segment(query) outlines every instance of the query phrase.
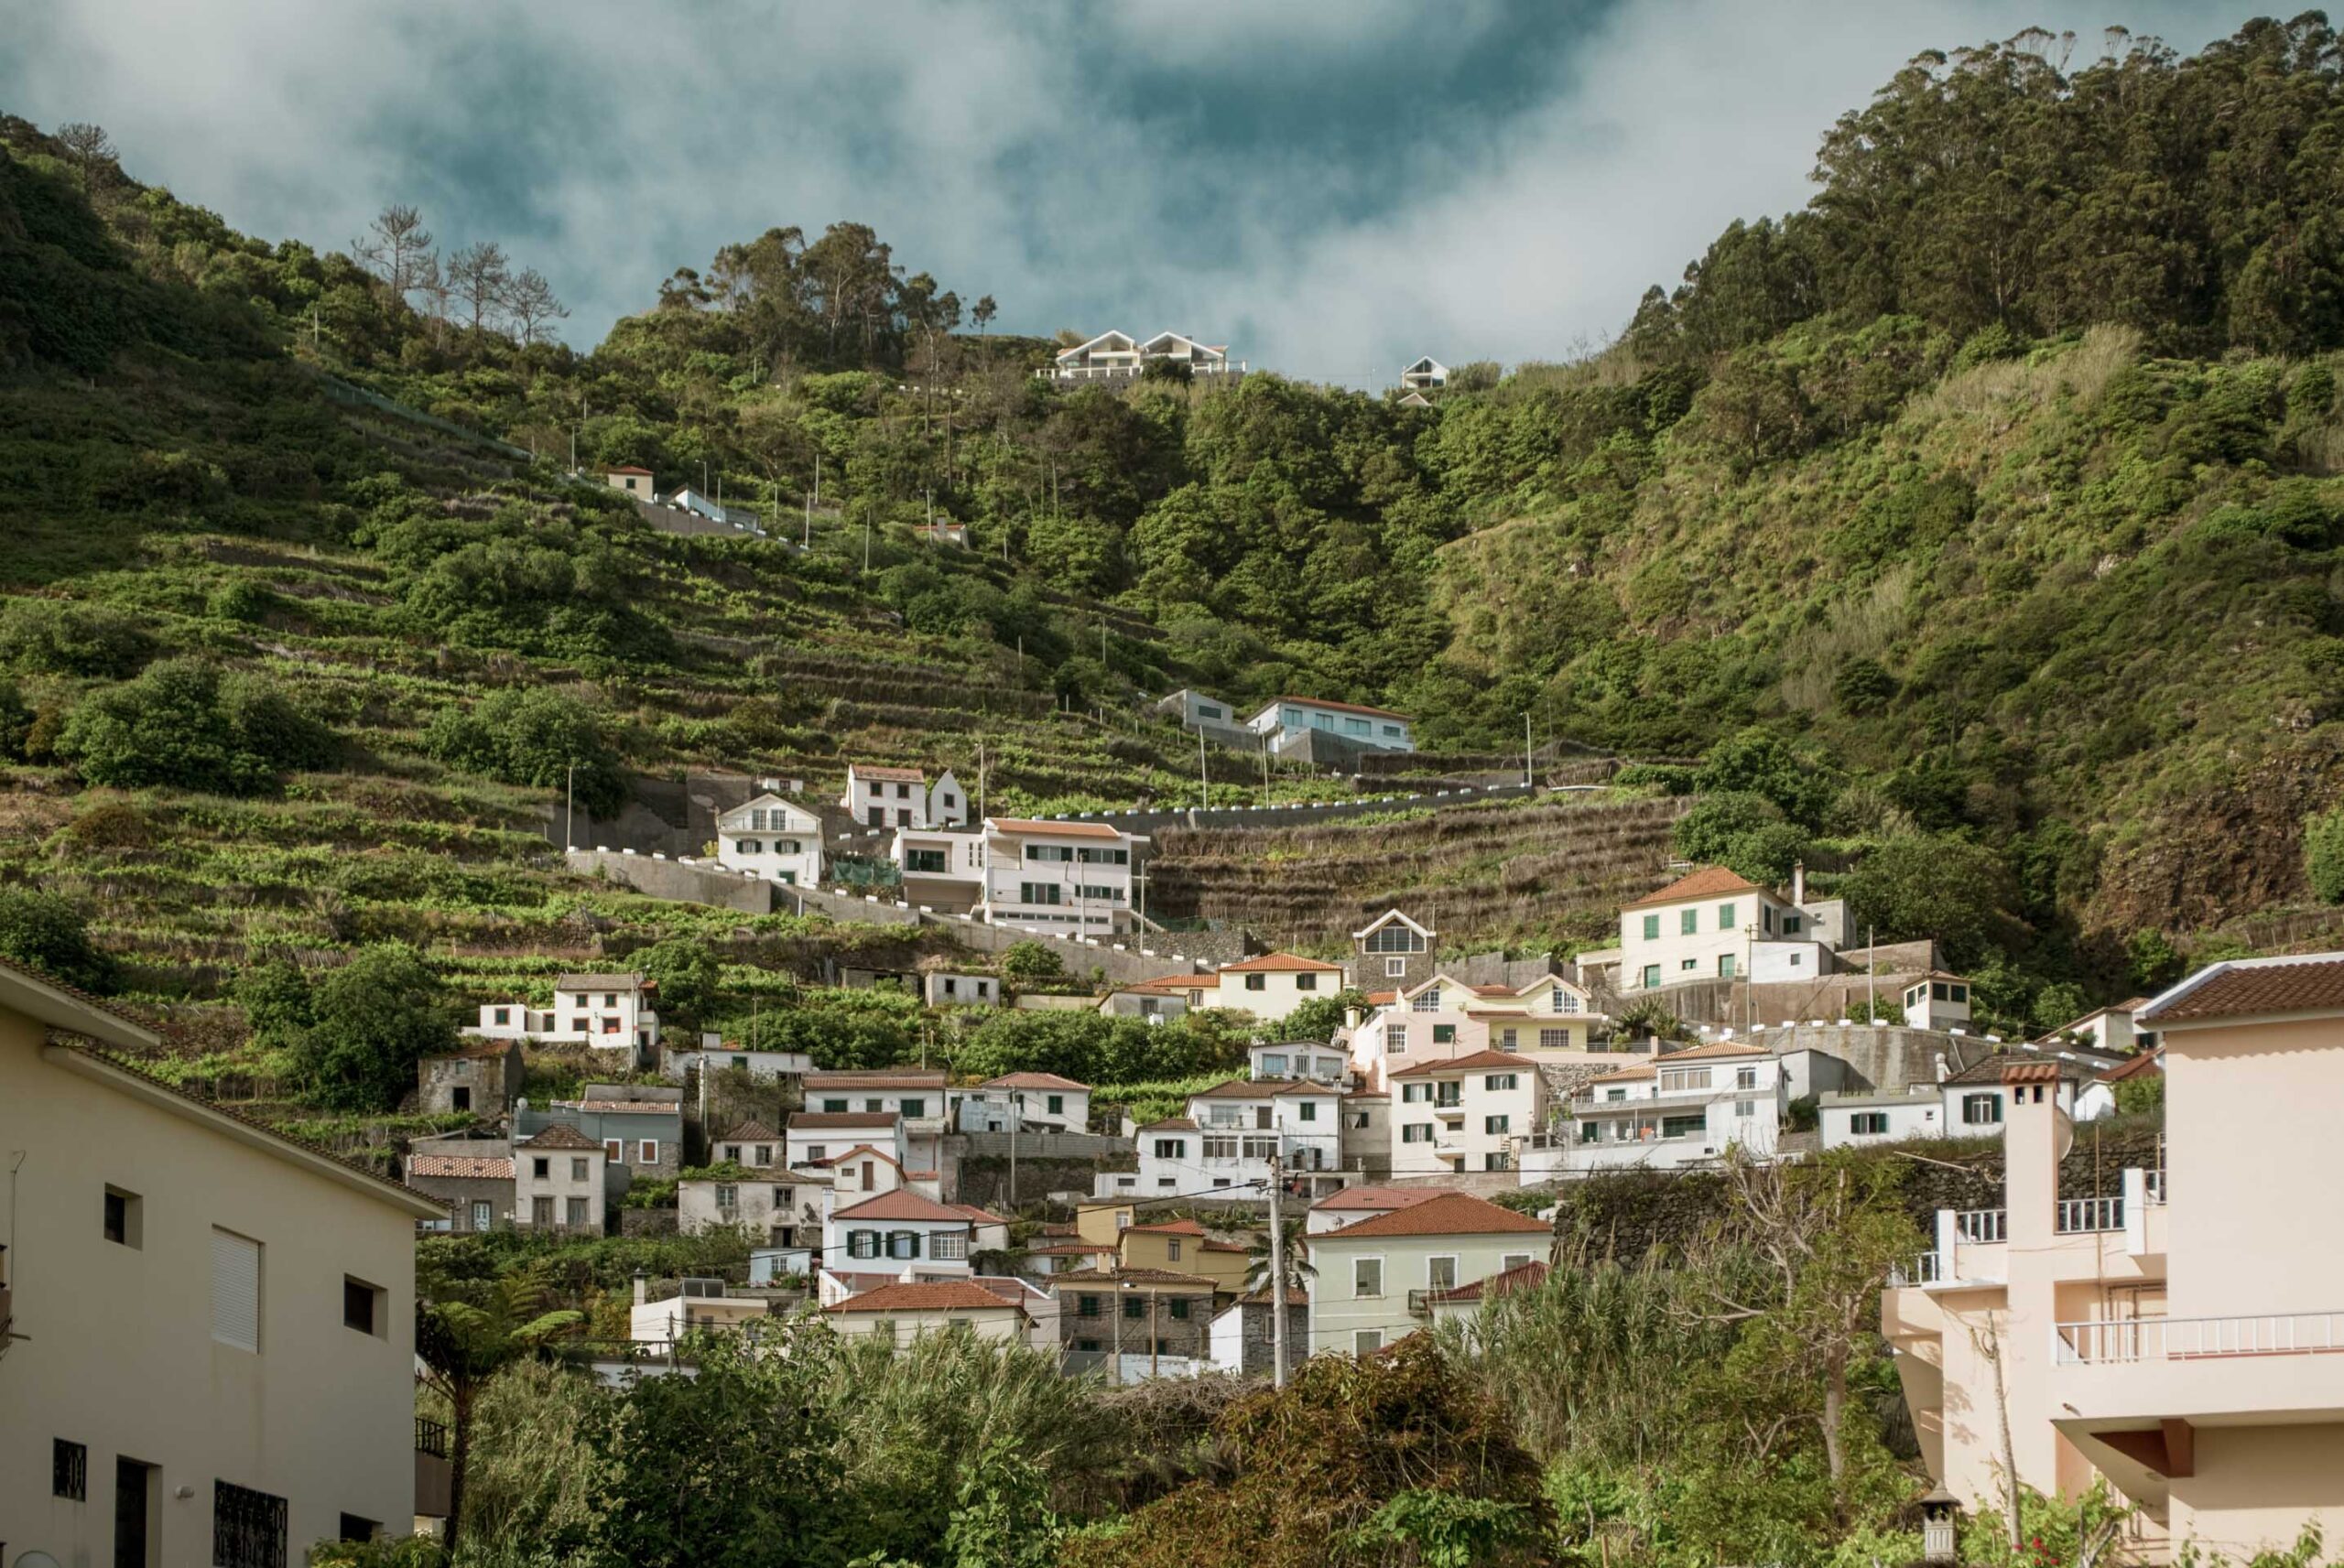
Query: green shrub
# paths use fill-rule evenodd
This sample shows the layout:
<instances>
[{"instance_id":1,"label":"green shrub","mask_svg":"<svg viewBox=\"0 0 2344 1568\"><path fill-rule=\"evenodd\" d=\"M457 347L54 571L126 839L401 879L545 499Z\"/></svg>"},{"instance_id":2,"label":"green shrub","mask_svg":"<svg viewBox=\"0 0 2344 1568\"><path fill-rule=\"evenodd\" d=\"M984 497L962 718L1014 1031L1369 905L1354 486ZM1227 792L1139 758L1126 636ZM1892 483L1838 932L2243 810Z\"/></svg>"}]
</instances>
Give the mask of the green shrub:
<instances>
[{"instance_id":1,"label":"green shrub","mask_svg":"<svg viewBox=\"0 0 2344 1568\"><path fill-rule=\"evenodd\" d=\"M90 942L84 918L75 907L61 897L26 888L0 888L0 957L36 968L69 985L99 995L110 994L118 984L114 958Z\"/></svg>"},{"instance_id":2,"label":"green shrub","mask_svg":"<svg viewBox=\"0 0 2344 1568\"><path fill-rule=\"evenodd\" d=\"M45 599L17 598L0 605L0 665L26 673L53 673L119 678L136 671L150 652L150 641L126 615L110 609Z\"/></svg>"},{"instance_id":3,"label":"green shrub","mask_svg":"<svg viewBox=\"0 0 2344 1568\"><path fill-rule=\"evenodd\" d=\"M425 751L442 762L523 786L559 790L573 786L578 805L598 816L616 811L626 796L616 753L604 738L595 711L575 698L549 688L507 687L493 692L470 709L444 708L434 715L425 736Z\"/></svg>"},{"instance_id":4,"label":"green shrub","mask_svg":"<svg viewBox=\"0 0 2344 1568\"><path fill-rule=\"evenodd\" d=\"M300 1035L294 1050L313 1104L333 1110L380 1111L393 1108L414 1082L418 1059L449 1050L456 1044L456 1032L439 977L414 949L399 944L380 944L362 949L349 963L324 975L309 988L313 1020Z\"/></svg>"},{"instance_id":5,"label":"green shrub","mask_svg":"<svg viewBox=\"0 0 2344 1568\"><path fill-rule=\"evenodd\" d=\"M34 723L34 714L24 701L18 689L13 683L0 680L0 762L27 761L27 749Z\"/></svg>"},{"instance_id":6,"label":"green shrub","mask_svg":"<svg viewBox=\"0 0 2344 1568\"><path fill-rule=\"evenodd\" d=\"M2344 903L2344 806L2307 818L2304 825L2305 860L2307 879L2316 896L2328 903Z\"/></svg>"},{"instance_id":7,"label":"green shrub","mask_svg":"<svg viewBox=\"0 0 2344 1568\"><path fill-rule=\"evenodd\" d=\"M235 579L212 590L206 600L206 613L212 619L252 624L259 623L276 603L276 596L265 588L247 579Z\"/></svg>"},{"instance_id":8,"label":"green shrub","mask_svg":"<svg viewBox=\"0 0 2344 1568\"><path fill-rule=\"evenodd\" d=\"M302 712L262 677L242 674L223 680L218 669L204 660L187 658L157 663L133 680L94 693L73 708L57 748L90 783L122 788L167 786L231 795L257 793L273 786L283 769L323 767L339 748L332 732Z\"/></svg>"},{"instance_id":9,"label":"green shrub","mask_svg":"<svg viewBox=\"0 0 2344 1568\"><path fill-rule=\"evenodd\" d=\"M1015 980L1040 980L1058 978L1064 974L1063 961L1056 951L1042 942L1029 939L1015 942L1004 951L999 964L1000 970L1005 976Z\"/></svg>"}]
</instances>

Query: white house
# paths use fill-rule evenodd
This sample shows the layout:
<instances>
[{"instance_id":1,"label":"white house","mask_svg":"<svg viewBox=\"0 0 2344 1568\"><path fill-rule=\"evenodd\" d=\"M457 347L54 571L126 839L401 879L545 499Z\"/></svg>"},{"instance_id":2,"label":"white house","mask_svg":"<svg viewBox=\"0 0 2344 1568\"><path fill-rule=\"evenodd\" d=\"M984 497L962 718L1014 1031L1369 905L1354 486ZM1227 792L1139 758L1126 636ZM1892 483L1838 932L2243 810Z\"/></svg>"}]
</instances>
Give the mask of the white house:
<instances>
[{"instance_id":1,"label":"white house","mask_svg":"<svg viewBox=\"0 0 2344 1568\"><path fill-rule=\"evenodd\" d=\"M823 869L822 825L816 814L769 792L721 815L717 824L718 860L724 868L785 885L819 886Z\"/></svg>"},{"instance_id":2,"label":"white house","mask_svg":"<svg viewBox=\"0 0 2344 1568\"><path fill-rule=\"evenodd\" d=\"M1449 368L1427 355L1415 361L1402 371L1398 384L1403 391L1419 393L1444 387L1449 378Z\"/></svg>"},{"instance_id":3,"label":"white house","mask_svg":"<svg viewBox=\"0 0 2344 1568\"><path fill-rule=\"evenodd\" d=\"M935 971L923 974L921 979L924 1000L929 1008L968 1007L999 1007L1004 1000L1000 979L993 975L958 972Z\"/></svg>"},{"instance_id":4,"label":"white house","mask_svg":"<svg viewBox=\"0 0 2344 1568\"><path fill-rule=\"evenodd\" d=\"M737 507L729 508L687 485L661 497L662 504L702 516L732 527L754 530L754 513L749 509Z\"/></svg>"},{"instance_id":5,"label":"white house","mask_svg":"<svg viewBox=\"0 0 2344 1568\"><path fill-rule=\"evenodd\" d=\"M1941 1136L1944 1132L1944 1097L1941 1086L1927 1083L1904 1092L1863 1090L1826 1093L1818 1098L1818 1129L1821 1145L1826 1150L1872 1142L1899 1141L1918 1138Z\"/></svg>"},{"instance_id":6,"label":"white house","mask_svg":"<svg viewBox=\"0 0 2344 1568\"><path fill-rule=\"evenodd\" d=\"M2047 1064L2055 1067L2054 1094L2058 1109L2079 1119L2090 1119L2078 1113L2078 1096L2082 1087L2095 1079L2099 1066L2062 1054L2023 1049L2013 1049L1990 1054L1969 1068L1949 1075L1940 1085L1945 1133L1954 1137L2001 1137L2013 1088L2002 1082L2004 1068L2016 1064Z\"/></svg>"},{"instance_id":7,"label":"white house","mask_svg":"<svg viewBox=\"0 0 2344 1568\"><path fill-rule=\"evenodd\" d=\"M904 827L928 828L934 826L929 817L930 795L923 771L917 769L850 763L840 806L854 821L870 828Z\"/></svg>"},{"instance_id":8,"label":"white house","mask_svg":"<svg viewBox=\"0 0 2344 1568\"><path fill-rule=\"evenodd\" d=\"M1308 1174L1340 1170L1341 1089L1330 1084L1298 1079L1272 1082L1232 1079L1188 1097L1187 1115L1138 1128L1138 1171L1099 1173L1093 1193L1100 1198L1203 1195L1241 1187L1258 1193L1270 1177L1270 1159L1280 1158L1287 1173L1331 1191L1340 1180Z\"/></svg>"},{"instance_id":9,"label":"white house","mask_svg":"<svg viewBox=\"0 0 2344 1568\"><path fill-rule=\"evenodd\" d=\"M961 1132L1088 1132L1091 1087L1074 1080L1046 1072L1018 1072L990 1079L971 1089L951 1091L957 1101L957 1126Z\"/></svg>"},{"instance_id":10,"label":"white house","mask_svg":"<svg viewBox=\"0 0 2344 1568\"><path fill-rule=\"evenodd\" d=\"M2035 1044L2047 1046L2073 1045L2117 1055L2154 1049L2159 1041L2155 1031L2137 1028L2134 1015L2146 1005L2147 999L2136 996L2123 1002L2097 1009L2050 1032Z\"/></svg>"},{"instance_id":11,"label":"white house","mask_svg":"<svg viewBox=\"0 0 2344 1568\"><path fill-rule=\"evenodd\" d=\"M445 1515L424 1493L447 1482L444 1458L419 1464L414 1400L415 1227L447 1219L445 1204L149 1076L128 1059L163 1046L148 1026L27 969L0 960L0 1170L8 1176L8 1227L0 1258L0 1555L11 1563L213 1564L215 1540L234 1541L244 1561L297 1562L314 1541L411 1530L418 1513Z\"/></svg>"},{"instance_id":12,"label":"white house","mask_svg":"<svg viewBox=\"0 0 2344 1568\"><path fill-rule=\"evenodd\" d=\"M1184 365L1192 375L1211 377L1243 373L1243 364L1231 365L1225 345L1207 345L1185 335L1166 331L1142 341L1120 330L1111 330L1058 352L1051 364L1036 374L1068 385L1091 382L1122 382L1136 379L1149 362Z\"/></svg>"},{"instance_id":13,"label":"white house","mask_svg":"<svg viewBox=\"0 0 2344 1568\"><path fill-rule=\"evenodd\" d=\"M1183 1015L1188 1011L1207 1005L1208 1000L1217 995L1217 977L1210 975L1185 975L1163 977L1119 987L1099 1000L1098 1011L1111 1016L1134 1016L1154 1023Z\"/></svg>"},{"instance_id":14,"label":"white house","mask_svg":"<svg viewBox=\"0 0 2344 1568\"><path fill-rule=\"evenodd\" d=\"M825 1265L854 1271L860 1264L898 1268L914 1263L928 1273L969 1273L976 1226L970 1212L901 1188L847 1206L833 1208L825 1221L823 1241Z\"/></svg>"},{"instance_id":15,"label":"white house","mask_svg":"<svg viewBox=\"0 0 2344 1568\"><path fill-rule=\"evenodd\" d=\"M653 470L630 465L618 465L604 470L606 484L640 502L652 503L657 499Z\"/></svg>"},{"instance_id":16,"label":"white house","mask_svg":"<svg viewBox=\"0 0 2344 1568\"><path fill-rule=\"evenodd\" d=\"M1214 728L1223 730L1237 730L1243 722L1234 705L1225 699L1190 688L1181 688L1158 700L1155 706L1157 710L1173 714L1183 729Z\"/></svg>"},{"instance_id":17,"label":"white house","mask_svg":"<svg viewBox=\"0 0 2344 1568\"><path fill-rule=\"evenodd\" d=\"M1517 1146L1539 1130L1543 1080L1536 1066L1504 1052L1485 1051L1450 1060L1428 1062L1392 1074L1391 1172L1395 1177L1515 1169Z\"/></svg>"},{"instance_id":18,"label":"white house","mask_svg":"<svg viewBox=\"0 0 2344 1568\"><path fill-rule=\"evenodd\" d=\"M906 902L950 913L968 913L982 901L985 884L986 834L982 828L968 829L899 827L895 832L892 855L901 872L902 893Z\"/></svg>"},{"instance_id":19,"label":"white house","mask_svg":"<svg viewBox=\"0 0 2344 1568\"><path fill-rule=\"evenodd\" d=\"M906 1348L924 1334L950 1332L1005 1343L1027 1343L1032 1322L1018 1301L971 1281L940 1280L884 1284L820 1308L824 1319L836 1332L848 1338L873 1337Z\"/></svg>"},{"instance_id":20,"label":"white house","mask_svg":"<svg viewBox=\"0 0 2344 1568\"><path fill-rule=\"evenodd\" d=\"M1557 1173L1625 1168L1667 1169L1717 1162L1734 1147L1760 1160L1772 1159L1779 1140L1784 1106L1782 1060L1763 1048L1727 1042L1666 1054L1646 1064L1614 1072L1587 1085L1566 1110L1567 1128L1525 1159L1525 1181Z\"/></svg>"},{"instance_id":21,"label":"white house","mask_svg":"<svg viewBox=\"0 0 2344 1568\"><path fill-rule=\"evenodd\" d=\"M1966 1031L1971 1023L1970 988L1965 978L1932 970L1915 978L1906 985L1902 997L1905 1022L1909 1027L1944 1032Z\"/></svg>"},{"instance_id":22,"label":"white house","mask_svg":"<svg viewBox=\"0 0 2344 1568\"><path fill-rule=\"evenodd\" d=\"M689 1277L680 1281L678 1294L659 1301L648 1301L646 1281L639 1274L635 1281L635 1297L630 1310L630 1338L639 1346L667 1347L692 1334L745 1329L768 1323L774 1316L772 1300L756 1294L732 1295L722 1279Z\"/></svg>"},{"instance_id":23,"label":"white house","mask_svg":"<svg viewBox=\"0 0 2344 1568\"><path fill-rule=\"evenodd\" d=\"M1102 823L995 817L986 819L984 889L979 914L992 924L1061 937L1104 937L1134 930L1132 865L1135 847L1148 840Z\"/></svg>"},{"instance_id":24,"label":"white house","mask_svg":"<svg viewBox=\"0 0 2344 1568\"><path fill-rule=\"evenodd\" d=\"M1331 999L1343 990L1346 976L1342 966L1284 952L1224 963L1217 972L1215 992L1210 1005L1245 1011L1264 1022L1283 1021L1306 1000Z\"/></svg>"},{"instance_id":25,"label":"white house","mask_svg":"<svg viewBox=\"0 0 2344 1568\"><path fill-rule=\"evenodd\" d=\"M787 1116L784 1130L786 1165L793 1172L823 1164L833 1158L861 1148L872 1148L901 1166L907 1153L901 1116L893 1112L842 1112L798 1111Z\"/></svg>"},{"instance_id":26,"label":"white house","mask_svg":"<svg viewBox=\"0 0 2344 1568\"><path fill-rule=\"evenodd\" d=\"M540 1011L521 1001L481 1006L478 1024L465 1029L464 1033L492 1039L530 1039L551 1044L577 1044L627 1055L630 1060L649 1060L660 1043L659 1022L656 1010L657 984L637 972L561 974L554 982L552 1006Z\"/></svg>"},{"instance_id":27,"label":"white house","mask_svg":"<svg viewBox=\"0 0 2344 1568\"><path fill-rule=\"evenodd\" d=\"M826 1184L797 1184L787 1179L773 1179L779 1173L752 1173L741 1175L685 1179L678 1182L678 1230L684 1235L700 1234L713 1228L739 1227L748 1230L757 1244L783 1249L806 1247L818 1238L824 1195L830 1191Z\"/></svg>"},{"instance_id":28,"label":"white house","mask_svg":"<svg viewBox=\"0 0 2344 1568\"><path fill-rule=\"evenodd\" d=\"M1619 985L1622 990L1650 989L1684 981L1753 976L1760 979L1801 980L1830 971L1837 945L1833 934L1841 910L1840 900L1820 901L1810 906L1796 896L1786 898L1721 867L1700 868L1621 910Z\"/></svg>"},{"instance_id":29,"label":"white house","mask_svg":"<svg viewBox=\"0 0 2344 1568\"><path fill-rule=\"evenodd\" d=\"M932 827L965 827L972 819L971 803L964 788L950 768L939 773L928 789L927 826Z\"/></svg>"},{"instance_id":30,"label":"white house","mask_svg":"<svg viewBox=\"0 0 2344 1568\"><path fill-rule=\"evenodd\" d=\"M1310 1290L1309 1353L1370 1354L1431 1323L1431 1295L1519 1269L1547 1255L1553 1235L1549 1224L1462 1192L1448 1191L1424 1201L1307 1237L1314 1277Z\"/></svg>"},{"instance_id":31,"label":"white house","mask_svg":"<svg viewBox=\"0 0 2344 1568\"><path fill-rule=\"evenodd\" d=\"M1310 731L1335 734L1358 745L1401 752L1413 751L1412 721L1406 715L1362 705L1288 696L1269 702L1246 720L1246 727L1258 735L1267 736L1275 749L1282 749L1290 741Z\"/></svg>"},{"instance_id":32,"label":"white house","mask_svg":"<svg viewBox=\"0 0 2344 1568\"><path fill-rule=\"evenodd\" d=\"M566 1122L556 1122L515 1145L515 1222L523 1227L600 1235L604 1227L606 1148Z\"/></svg>"},{"instance_id":33,"label":"white house","mask_svg":"<svg viewBox=\"0 0 2344 1568\"><path fill-rule=\"evenodd\" d=\"M671 1081L681 1083L694 1071L717 1072L737 1070L762 1083L802 1076L812 1069L810 1057L805 1053L744 1048L723 1042L720 1033L703 1033L698 1048L664 1047L661 1053L661 1074Z\"/></svg>"},{"instance_id":34,"label":"white house","mask_svg":"<svg viewBox=\"0 0 2344 1568\"><path fill-rule=\"evenodd\" d=\"M1307 1041L1276 1044L1256 1043L1248 1048L1250 1078L1276 1080L1293 1077L1341 1086L1349 1068L1348 1058L1340 1047Z\"/></svg>"},{"instance_id":35,"label":"white house","mask_svg":"<svg viewBox=\"0 0 2344 1568\"><path fill-rule=\"evenodd\" d=\"M1370 993L1375 1004L1338 1035L1350 1053L1353 1071L1366 1087L1382 1088L1397 1070L1492 1050L1551 1065L1610 1065L1609 1054L1598 1052L1596 1036L1605 1022L1585 987L1558 976L1538 976L1518 986L1470 984L1437 973L1415 985L1386 993Z\"/></svg>"},{"instance_id":36,"label":"white house","mask_svg":"<svg viewBox=\"0 0 2344 1568\"><path fill-rule=\"evenodd\" d=\"M891 1114L900 1117L906 1164L919 1170L937 1170L943 1137L948 1128L947 1076L943 1071L900 1070L820 1072L808 1075L804 1081L804 1103L808 1112Z\"/></svg>"}]
</instances>

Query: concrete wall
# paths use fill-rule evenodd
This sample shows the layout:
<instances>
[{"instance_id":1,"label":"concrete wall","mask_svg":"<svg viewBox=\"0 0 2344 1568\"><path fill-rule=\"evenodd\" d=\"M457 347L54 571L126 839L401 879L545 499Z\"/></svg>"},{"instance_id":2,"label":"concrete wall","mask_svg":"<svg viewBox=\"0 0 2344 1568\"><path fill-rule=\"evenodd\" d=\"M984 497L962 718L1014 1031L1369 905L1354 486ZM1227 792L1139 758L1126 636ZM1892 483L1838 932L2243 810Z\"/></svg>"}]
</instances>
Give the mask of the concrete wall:
<instances>
[{"instance_id":1,"label":"concrete wall","mask_svg":"<svg viewBox=\"0 0 2344 1568\"><path fill-rule=\"evenodd\" d=\"M765 881L707 867L645 856L582 849L570 851L565 859L571 870L586 874L601 874L654 898L713 905L753 914L774 913L777 893L786 898L792 892Z\"/></svg>"},{"instance_id":2,"label":"concrete wall","mask_svg":"<svg viewBox=\"0 0 2344 1568\"><path fill-rule=\"evenodd\" d=\"M1205 808L1168 807L1140 811L1081 814L1071 817L1045 819L1102 823L1134 834L1147 835L1165 828L1214 828L1277 829L1426 806L1442 807L1469 805L1489 799L1520 798L1537 792L1516 782L1501 787L1446 789L1367 798L1273 806Z\"/></svg>"}]
</instances>

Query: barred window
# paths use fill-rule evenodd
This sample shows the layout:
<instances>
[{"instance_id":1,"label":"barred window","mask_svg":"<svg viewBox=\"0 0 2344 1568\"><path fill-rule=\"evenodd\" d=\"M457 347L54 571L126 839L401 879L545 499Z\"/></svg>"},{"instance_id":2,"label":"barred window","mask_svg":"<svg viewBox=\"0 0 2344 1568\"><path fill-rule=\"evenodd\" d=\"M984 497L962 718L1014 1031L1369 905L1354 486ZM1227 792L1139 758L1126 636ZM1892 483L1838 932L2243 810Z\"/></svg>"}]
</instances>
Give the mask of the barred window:
<instances>
[{"instance_id":1,"label":"barred window","mask_svg":"<svg viewBox=\"0 0 2344 1568\"><path fill-rule=\"evenodd\" d=\"M288 1505L284 1498L222 1481L215 1481L213 1565L217 1568L287 1568Z\"/></svg>"},{"instance_id":2,"label":"barred window","mask_svg":"<svg viewBox=\"0 0 2344 1568\"><path fill-rule=\"evenodd\" d=\"M55 1438L53 1442L53 1496L75 1501L87 1501L87 1450L85 1444Z\"/></svg>"}]
</instances>

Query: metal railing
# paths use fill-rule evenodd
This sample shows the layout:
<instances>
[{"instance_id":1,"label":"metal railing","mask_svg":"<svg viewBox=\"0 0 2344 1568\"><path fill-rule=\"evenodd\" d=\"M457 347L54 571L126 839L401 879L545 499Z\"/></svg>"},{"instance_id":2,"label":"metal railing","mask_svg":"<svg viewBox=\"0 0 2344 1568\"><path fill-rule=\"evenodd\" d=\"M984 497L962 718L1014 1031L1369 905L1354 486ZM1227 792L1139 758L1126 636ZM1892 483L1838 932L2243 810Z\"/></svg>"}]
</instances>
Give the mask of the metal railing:
<instances>
[{"instance_id":1,"label":"metal railing","mask_svg":"<svg viewBox=\"0 0 2344 1568\"><path fill-rule=\"evenodd\" d=\"M2156 1206L2167 1203L2167 1189L2166 1172L2161 1168L2143 1172L2146 1201Z\"/></svg>"},{"instance_id":2,"label":"metal railing","mask_svg":"<svg viewBox=\"0 0 2344 1568\"><path fill-rule=\"evenodd\" d=\"M2328 1313L2220 1318L2156 1318L2070 1322L2055 1325L2056 1360L2069 1366L2261 1356L2344 1353L2344 1312Z\"/></svg>"},{"instance_id":3,"label":"metal railing","mask_svg":"<svg viewBox=\"0 0 2344 1568\"><path fill-rule=\"evenodd\" d=\"M2058 1202L2055 1228L2056 1234L2080 1234L2119 1231L2124 1227L2123 1200L2120 1195L2089 1198L2062 1199Z\"/></svg>"},{"instance_id":4,"label":"metal railing","mask_svg":"<svg viewBox=\"0 0 2344 1568\"><path fill-rule=\"evenodd\" d=\"M1887 1282L1894 1288L1938 1283L1943 1276L1941 1256L1934 1251L1921 1253L1909 1264L1891 1265Z\"/></svg>"},{"instance_id":5,"label":"metal railing","mask_svg":"<svg viewBox=\"0 0 2344 1568\"><path fill-rule=\"evenodd\" d=\"M444 1424L433 1419L418 1416L415 1422L415 1446L417 1452L440 1458L448 1457L448 1430Z\"/></svg>"},{"instance_id":6,"label":"metal railing","mask_svg":"<svg viewBox=\"0 0 2344 1568\"><path fill-rule=\"evenodd\" d=\"M1976 1209L1958 1212L1955 1217L1955 1234L1960 1241L1977 1244L2002 1243L2007 1241L2007 1211L2003 1209Z\"/></svg>"}]
</instances>

